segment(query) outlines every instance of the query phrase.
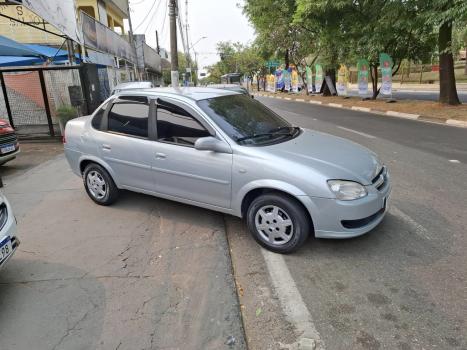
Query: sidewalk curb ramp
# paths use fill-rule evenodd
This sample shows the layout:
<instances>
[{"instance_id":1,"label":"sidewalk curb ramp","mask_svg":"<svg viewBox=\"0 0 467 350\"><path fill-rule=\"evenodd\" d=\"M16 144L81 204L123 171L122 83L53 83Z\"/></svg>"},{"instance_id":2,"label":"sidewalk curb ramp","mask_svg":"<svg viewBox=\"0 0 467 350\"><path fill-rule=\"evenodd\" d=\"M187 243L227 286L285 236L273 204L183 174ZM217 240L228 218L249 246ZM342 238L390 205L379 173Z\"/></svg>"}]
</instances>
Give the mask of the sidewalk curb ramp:
<instances>
[{"instance_id":1,"label":"sidewalk curb ramp","mask_svg":"<svg viewBox=\"0 0 467 350\"><path fill-rule=\"evenodd\" d=\"M370 109L372 108L357 106L352 106L348 107L338 103L325 103L321 101L311 100L307 101L303 98L287 97L278 96L260 93L254 93L255 96L259 96L272 98L290 100L288 101L302 102L330 107L334 108L338 108L357 111L379 115L388 116L407 119L438 124L442 124L457 127L467 128L467 121L462 121L454 119L449 119L445 120L438 118L428 116L424 116L416 114L406 113L394 111L381 111Z\"/></svg>"}]
</instances>

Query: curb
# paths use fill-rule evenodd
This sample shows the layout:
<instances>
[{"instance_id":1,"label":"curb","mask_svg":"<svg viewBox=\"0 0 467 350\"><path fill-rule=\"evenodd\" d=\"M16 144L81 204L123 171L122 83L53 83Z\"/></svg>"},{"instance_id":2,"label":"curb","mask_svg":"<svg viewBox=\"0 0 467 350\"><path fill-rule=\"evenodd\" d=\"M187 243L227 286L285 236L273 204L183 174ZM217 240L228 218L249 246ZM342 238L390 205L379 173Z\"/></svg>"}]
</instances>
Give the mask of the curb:
<instances>
[{"instance_id":1,"label":"curb","mask_svg":"<svg viewBox=\"0 0 467 350\"><path fill-rule=\"evenodd\" d=\"M301 102L325 106L328 107L352 110L369 113L377 115L381 115L420 121L457 127L467 128L467 121L462 121L453 119L449 119L445 120L434 117L426 116L415 114L406 113L394 111L384 111L374 110L370 108L366 107L356 106L352 106L348 107L338 103L324 103L321 101L311 100L307 101L302 98L284 97L280 96L270 95L259 93L255 93L254 96L259 96L279 99L283 99L291 101Z\"/></svg>"}]
</instances>

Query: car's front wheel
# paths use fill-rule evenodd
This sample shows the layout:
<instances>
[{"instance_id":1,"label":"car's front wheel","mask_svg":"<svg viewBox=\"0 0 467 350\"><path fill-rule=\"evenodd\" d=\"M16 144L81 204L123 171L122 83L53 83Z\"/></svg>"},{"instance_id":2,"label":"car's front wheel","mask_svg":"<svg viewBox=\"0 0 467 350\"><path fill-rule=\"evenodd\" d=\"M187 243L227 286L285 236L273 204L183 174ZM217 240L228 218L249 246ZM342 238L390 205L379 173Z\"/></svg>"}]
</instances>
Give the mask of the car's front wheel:
<instances>
[{"instance_id":1,"label":"car's front wheel","mask_svg":"<svg viewBox=\"0 0 467 350\"><path fill-rule=\"evenodd\" d=\"M118 189L115 184L113 180L107 171L101 166L95 163L90 163L92 164L87 165L84 171L83 176L84 185L87 193L91 199L95 202L100 205L109 205L115 202L118 197Z\"/></svg>"},{"instance_id":2,"label":"car's front wheel","mask_svg":"<svg viewBox=\"0 0 467 350\"><path fill-rule=\"evenodd\" d=\"M259 196L253 200L249 207L247 214L247 224L249 229L256 241L269 250L280 253L290 253L298 249L308 238L311 226L306 210L295 200L285 195L274 193Z\"/></svg>"}]
</instances>

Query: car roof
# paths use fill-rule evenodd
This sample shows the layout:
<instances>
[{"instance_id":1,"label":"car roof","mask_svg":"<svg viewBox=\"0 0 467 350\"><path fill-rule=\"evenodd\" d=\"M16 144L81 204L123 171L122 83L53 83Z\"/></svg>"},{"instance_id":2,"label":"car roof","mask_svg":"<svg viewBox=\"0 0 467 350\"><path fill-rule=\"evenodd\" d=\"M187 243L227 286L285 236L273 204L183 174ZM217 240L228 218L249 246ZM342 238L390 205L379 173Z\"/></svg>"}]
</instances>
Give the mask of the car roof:
<instances>
[{"instance_id":1,"label":"car roof","mask_svg":"<svg viewBox=\"0 0 467 350\"><path fill-rule=\"evenodd\" d=\"M119 84L114 87L114 90L128 89L141 88L149 88L152 86L152 82L146 81L139 81L137 82L127 82Z\"/></svg>"},{"instance_id":2,"label":"car roof","mask_svg":"<svg viewBox=\"0 0 467 350\"><path fill-rule=\"evenodd\" d=\"M212 98L231 95L239 95L240 93L236 91L222 89L199 87L183 87L179 88L165 87L160 88L143 89L135 91L123 91L116 95L129 95L127 94L136 95L144 93L146 95L164 96L171 97L182 97L197 101Z\"/></svg>"}]
</instances>

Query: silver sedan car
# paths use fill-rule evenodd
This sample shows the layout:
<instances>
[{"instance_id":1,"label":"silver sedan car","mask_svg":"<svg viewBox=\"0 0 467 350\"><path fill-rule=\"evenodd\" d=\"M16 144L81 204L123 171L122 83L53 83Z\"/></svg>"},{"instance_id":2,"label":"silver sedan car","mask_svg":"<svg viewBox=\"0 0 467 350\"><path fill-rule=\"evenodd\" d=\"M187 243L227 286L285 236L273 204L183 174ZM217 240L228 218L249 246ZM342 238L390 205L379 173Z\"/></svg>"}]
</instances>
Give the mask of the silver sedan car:
<instances>
[{"instance_id":1,"label":"silver sedan car","mask_svg":"<svg viewBox=\"0 0 467 350\"><path fill-rule=\"evenodd\" d=\"M278 253L289 253L301 246L310 234L323 238L349 238L364 234L379 224L387 211L391 187L388 170L373 152L353 142L327 134L294 126L259 102L245 95L232 91L204 88L187 88L183 89L161 88L122 93L108 99L92 115L68 121L65 132L65 153L72 170L83 179L85 189L92 200L101 205L110 205L117 199L120 189L130 190L198 206L244 218L252 235L263 246Z\"/></svg>"}]
</instances>

